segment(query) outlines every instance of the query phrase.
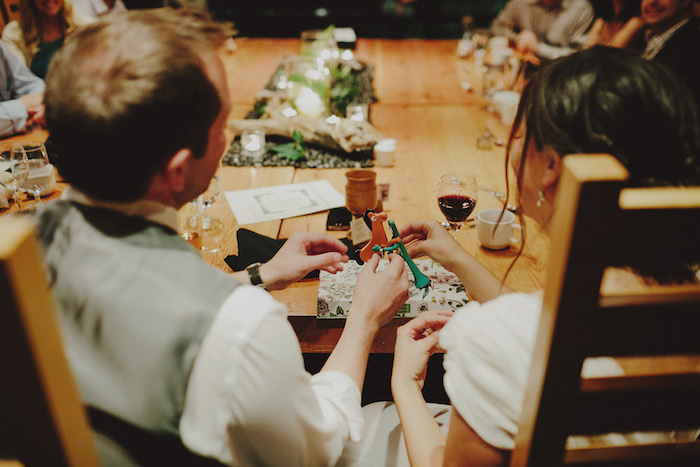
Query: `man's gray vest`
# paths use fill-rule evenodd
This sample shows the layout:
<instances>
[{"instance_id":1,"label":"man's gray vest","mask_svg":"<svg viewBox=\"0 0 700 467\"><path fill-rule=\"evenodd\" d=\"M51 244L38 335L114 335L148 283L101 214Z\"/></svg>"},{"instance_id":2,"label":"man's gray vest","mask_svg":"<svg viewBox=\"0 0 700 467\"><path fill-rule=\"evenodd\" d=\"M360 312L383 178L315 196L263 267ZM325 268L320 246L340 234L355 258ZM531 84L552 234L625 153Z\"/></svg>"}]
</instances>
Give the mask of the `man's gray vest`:
<instances>
[{"instance_id":1,"label":"man's gray vest","mask_svg":"<svg viewBox=\"0 0 700 467\"><path fill-rule=\"evenodd\" d=\"M63 201L47 203L37 214L49 275L60 310L60 320L68 357L89 412L97 413L97 420L110 419L164 439L179 437L178 428L183 406L188 377L200 344L222 303L238 283L228 275L204 263L196 251L169 228L142 218L129 216L114 211Z\"/></svg>"}]
</instances>

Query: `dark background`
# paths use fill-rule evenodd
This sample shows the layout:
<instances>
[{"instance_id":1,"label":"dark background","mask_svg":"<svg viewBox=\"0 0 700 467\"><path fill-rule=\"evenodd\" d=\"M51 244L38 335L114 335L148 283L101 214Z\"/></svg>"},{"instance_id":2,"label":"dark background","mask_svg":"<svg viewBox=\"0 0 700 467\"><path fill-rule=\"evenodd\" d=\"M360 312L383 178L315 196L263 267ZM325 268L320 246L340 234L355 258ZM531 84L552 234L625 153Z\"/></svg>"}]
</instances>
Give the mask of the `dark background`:
<instances>
[{"instance_id":1,"label":"dark background","mask_svg":"<svg viewBox=\"0 0 700 467\"><path fill-rule=\"evenodd\" d=\"M256 37L299 37L301 31L307 29L324 29L330 25L354 28L359 38L424 38L443 39L458 38L461 34L461 18L471 14L477 27L488 27L507 0L418 0L401 8L396 0L199 0L206 3L213 16L219 19L233 21L241 36ZM123 0L128 9L159 7L163 5L163 0ZM178 0L164 0L171 3Z\"/></svg>"}]
</instances>

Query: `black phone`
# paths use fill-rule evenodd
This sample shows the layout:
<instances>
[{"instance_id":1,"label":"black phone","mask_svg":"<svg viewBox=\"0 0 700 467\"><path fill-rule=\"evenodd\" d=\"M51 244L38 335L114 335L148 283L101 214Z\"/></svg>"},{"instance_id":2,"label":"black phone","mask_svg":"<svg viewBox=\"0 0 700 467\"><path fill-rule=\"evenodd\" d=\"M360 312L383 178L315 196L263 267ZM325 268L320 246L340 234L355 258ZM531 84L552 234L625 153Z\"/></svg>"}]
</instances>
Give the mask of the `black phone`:
<instances>
[{"instance_id":1,"label":"black phone","mask_svg":"<svg viewBox=\"0 0 700 467\"><path fill-rule=\"evenodd\" d=\"M352 217L351 212L345 207L337 207L329 210L326 226L326 229L330 231L340 231L349 230Z\"/></svg>"}]
</instances>

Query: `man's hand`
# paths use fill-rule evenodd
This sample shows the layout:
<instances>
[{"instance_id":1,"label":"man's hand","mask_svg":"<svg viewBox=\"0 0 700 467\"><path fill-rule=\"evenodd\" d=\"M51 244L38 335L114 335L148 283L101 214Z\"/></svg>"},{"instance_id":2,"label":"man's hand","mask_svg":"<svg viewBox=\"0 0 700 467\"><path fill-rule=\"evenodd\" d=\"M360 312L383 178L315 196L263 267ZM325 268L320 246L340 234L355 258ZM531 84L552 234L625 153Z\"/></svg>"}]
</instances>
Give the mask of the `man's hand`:
<instances>
[{"instance_id":1,"label":"man's hand","mask_svg":"<svg viewBox=\"0 0 700 467\"><path fill-rule=\"evenodd\" d=\"M408 288L409 286L408 275L403 258L395 254L390 254L388 258L390 262L388 266L380 272L375 272L379 262L379 256L375 253L360 272L354 289L352 303L348 319L349 324L360 322L371 325L371 331L375 330L391 321L397 311L409 298Z\"/></svg>"},{"instance_id":2,"label":"man's hand","mask_svg":"<svg viewBox=\"0 0 700 467\"><path fill-rule=\"evenodd\" d=\"M516 38L515 41L516 50L523 52L529 52L536 53L539 46L539 41L536 36L533 32L528 30L524 30L519 33Z\"/></svg>"},{"instance_id":3,"label":"man's hand","mask_svg":"<svg viewBox=\"0 0 700 467\"><path fill-rule=\"evenodd\" d=\"M343 264L350 259L346 254L347 248L341 241L327 235L315 233L306 232L293 234L283 245L271 260L260 266L259 272L262 280L268 290L280 290L303 278L310 272L316 269L321 269L331 273L335 273L343 269Z\"/></svg>"},{"instance_id":4,"label":"man's hand","mask_svg":"<svg viewBox=\"0 0 700 467\"><path fill-rule=\"evenodd\" d=\"M19 97L19 100L23 102L27 110L28 116L28 122L33 122L43 126L45 123L44 114L43 93L32 93L34 94L29 94Z\"/></svg>"}]
</instances>

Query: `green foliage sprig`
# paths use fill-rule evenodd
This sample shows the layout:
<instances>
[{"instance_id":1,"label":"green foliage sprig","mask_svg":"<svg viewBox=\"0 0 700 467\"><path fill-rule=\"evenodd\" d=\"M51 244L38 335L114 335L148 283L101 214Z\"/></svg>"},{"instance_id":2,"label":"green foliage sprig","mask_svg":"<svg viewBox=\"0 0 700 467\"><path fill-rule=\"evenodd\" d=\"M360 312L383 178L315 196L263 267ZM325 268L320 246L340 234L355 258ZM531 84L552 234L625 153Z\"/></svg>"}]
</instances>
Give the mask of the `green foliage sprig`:
<instances>
[{"instance_id":1,"label":"green foliage sprig","mask_svg":"<svg viewBox=\"0 0 700 467\"><path fill-rule=\"evenodd\" d=\"M345 64L341 64L337 67L331 69L331 81L330 98L332 105L337 111L339 115L346 115L347 105L353 100L360 90L359 82L357 76L349 65Z\"/></svg>"},{"instance_id":2,"label":"green foliage sprig","mask_svg":"<svg viewBox=\"0 0 700 467\"><path fill-rule=\"evenodd\" d=\"M302 159L306 159L306 147L303 141L303 136L299 130L293 130L293 141L291 142L269 148L270 150L277 153L282 157L286 158L292 161L296 161Z\"/></svg>"}]
</instances>

